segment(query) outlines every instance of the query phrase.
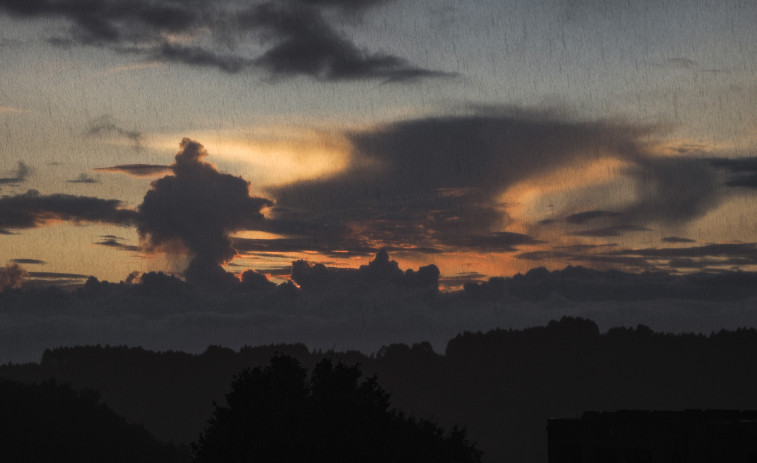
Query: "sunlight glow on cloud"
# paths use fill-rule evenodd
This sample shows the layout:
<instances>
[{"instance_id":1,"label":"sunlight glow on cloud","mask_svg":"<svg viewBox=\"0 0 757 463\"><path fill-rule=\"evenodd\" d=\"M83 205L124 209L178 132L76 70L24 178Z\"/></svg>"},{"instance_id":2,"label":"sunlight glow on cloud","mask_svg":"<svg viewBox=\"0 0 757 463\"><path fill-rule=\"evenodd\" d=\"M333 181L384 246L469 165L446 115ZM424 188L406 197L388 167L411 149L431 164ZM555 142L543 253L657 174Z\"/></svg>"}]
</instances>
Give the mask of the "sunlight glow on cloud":
<instances>
[{"instance_id":1,"label":"sunlight glow on cloud","mask_svg":"<svg viewBox=\"0 0 757 463\"><path fill-rule=\"evenodd\" d=\"M9 106L0 106L0 114L24 114L32 112L29 110Z\"/></svg>"},{"instance_id":2,"label":"sunlight glow on cloud","mask_svg":"<svg viewBox=\"0 0 757 463\"><path fill-rule=\"evenodd\" d=\"M344 170L349 164L351 146L344 136L338 133L324 132L312 129L284 128L268 128L262 127L244 133L240 131L230 132L220 131L186 132L184 136L202 140L208 151L213 153L214 160L220 164L230 164L244 177L251 181L253 189L260 190L269 186L288 184L303 180L328 177ZM171 152L175 150L177 134L148 137L145 146L160 151Z\"/></svg>"},{"instance_id":3,"label":"sunlight glow on cloud","mask_svg":"<svg viewBox=\"0 0 757 463\"><path fill-rule=\"evenodd\" d=\"M632 164L628 162L614 157L605 157L593 162L576 164L554 171L541 173L537 176L518 183L507 189L499 200L507 205L507 212L514 223L507 230L524 233L530 225L557 214L560 216L577 212L575 204L577 198L582 197L582 191L611 185L610 194L600 197L591 195L597 203L593 206L600 208L611 208L621 206L632 202L634 193L631 179L624 175L624 171Z\"/></svg>"}]
</instances>

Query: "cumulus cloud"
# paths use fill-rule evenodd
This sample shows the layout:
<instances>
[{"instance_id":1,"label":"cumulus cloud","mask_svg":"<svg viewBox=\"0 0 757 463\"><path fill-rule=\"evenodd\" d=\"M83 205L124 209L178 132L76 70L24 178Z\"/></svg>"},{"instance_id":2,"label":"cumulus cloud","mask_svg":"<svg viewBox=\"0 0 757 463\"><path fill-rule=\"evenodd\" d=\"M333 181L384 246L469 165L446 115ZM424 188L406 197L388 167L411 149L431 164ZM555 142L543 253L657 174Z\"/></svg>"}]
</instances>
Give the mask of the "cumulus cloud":
<instances>
[{"instance_id":1,"label":"cumulus cloud","mask_svg":"<svg viewBox=\"0 0 757 463\"><path fill-rule=\"evenodd\" d=\"M202 145L185 137L181 143L172 168L174 174L154 181L138 209L139 217L138 231L149 247L157 248L179 240L194 256L186 273L187 280L200 284L208 284L225 278L228 274L220 267L237 255L228 234L236 230L254 228L264 219L260 209L271 204L270 200L250 196L249 183L240 177L221 173L212 165L203 160L208 154Z\"/></svg>"},{"instance_id":2,"label":"cumulus cloud","mask_svg":"<svg viewBox=\"0 0 757 463\"><path fill-rule=\"evenodd\" d=\"M369 263L356 269L339 269L329 268L321 264L313 264L300 260L292 263L291 278L305 291L319 292L328 291L340 291L345 296L351 293L361 294L366 287L378 284L386 284L395 286L399 288L416 288L428 290L434 293L438 290L440 273L437 267L433 264L421 267L416 271L409 269L403 272L396 261L390 259L386 250L380 249Z\"/></svg>"},{"instance_id":3,"label":"cumulus cloud","mask_svg":"<svg viewBox=\"0 0 757 463\"><path fill-rule=\"evenodd\" d=\"M171 166L148 164L125 164L119 165L92 169L94 170L92 171L110 173L122 173L136 177L150 177L164 175L171 172Z\"/></svg>"},{"instance_id":4,"label":"cumulus cloud","mask_svg":"<svg viewBox=\"0 0 757 463\"><path fill-rule=\"evenodd\" d=\"M242 2L235 0L180 2L172 0L133 0L126 3L116 0L96 0L85 2L74 0L20 2L12 0L0 0L0 11L13 17L30 18L62 18L72 24L69 36L52 38L54 43L69 46L77 44L104 45L123 53L136 54L150 60L177 62L193 66L212 67L228 73L236 73L248 69L260 69L275 77L285 77L302 75L322 80L373 79L396 81L448 75L418 67L394 55L361 50L345 35L337 30L327 18L333 13L344 18L361 16L374 7L390 2L378 0L360 0L352 2L337 0L299 0ZM248 41L253 37L268 48L258 57L241 53L239 43ZM101 125L103 130L127 137L138 133L123 130L106 120ZM208 32L211 40L201 40ZM176 36L184 37L182 41L172 40Z\"/></svg>"}]
</instances>

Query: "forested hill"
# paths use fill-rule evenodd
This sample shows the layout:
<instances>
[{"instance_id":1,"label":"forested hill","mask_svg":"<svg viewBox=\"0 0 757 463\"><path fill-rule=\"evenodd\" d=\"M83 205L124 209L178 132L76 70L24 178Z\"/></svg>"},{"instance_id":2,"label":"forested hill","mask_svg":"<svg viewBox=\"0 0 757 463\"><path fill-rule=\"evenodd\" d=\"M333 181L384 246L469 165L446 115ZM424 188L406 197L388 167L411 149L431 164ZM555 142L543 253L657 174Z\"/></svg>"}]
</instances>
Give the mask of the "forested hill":
<instances>
[{"instance_id":1,"label":"forested hill","mask_svg":"<svg viewBox=\"0 0 757 463\"><path fill-rule=\"evenodd\" d=\"M454 424L467 426L469 439L477 442L486 462L546 462L546 418L578 416L586 410L647 409L757 409L757 330L723 331L708 335L678 335L655 333L646 327L614 328L602 334L592 321L565 317L546 326L521 330L495 330L484 333L463 333L450 340L443 355L435 353L429 344L389 345L370 357L357 352L313 352L303 345L279 345L241 348L238 352L212 345L200 356L178 352L152 352L139 348L98 346L56 348L45 352L39 364L12 364L0 366L0 376L26 382L54 379L101 392L104 403L132 422L141 423L159 438L185 444L196 439L211 413L213 400L222 401L232 376L244 367L264 365L276 354L289 354L308 368L325 356L350 364L359 363L366 375L377 375L379 383L392 394L393 405L415 416L431 418L448 428Z\"/></svg>"}]
</instances>

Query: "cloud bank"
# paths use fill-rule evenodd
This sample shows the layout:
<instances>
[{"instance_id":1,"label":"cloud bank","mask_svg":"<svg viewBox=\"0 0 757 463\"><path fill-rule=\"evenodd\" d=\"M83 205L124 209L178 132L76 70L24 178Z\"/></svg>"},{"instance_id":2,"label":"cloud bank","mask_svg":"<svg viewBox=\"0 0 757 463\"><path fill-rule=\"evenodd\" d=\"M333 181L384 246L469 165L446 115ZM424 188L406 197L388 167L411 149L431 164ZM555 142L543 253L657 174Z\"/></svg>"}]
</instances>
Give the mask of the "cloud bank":
<instances>
[{"instance_id":1,"label":"cloud bank","mask_svg":"<svg viewBox=\"0 0 757 463\"><path fill-rule=\"evenodd\" d=\"M241 279L221 291L212 291L161 273L149 273L115 284L90 278L84 286L71 292L58 289L7 289L0 293L0 349L5 361L37 360L46 347L81 344L139 345L151 349L201 352L210 344L239 348L244 345L302 342L316 349L377 351L382 345L428 341L442 351L448 339L463 331L470 331L537 326L564 315L593 318L601 329L642 324L663 332L709 332L722 328L733 329L757 324L755 305L757 298L757 273L729 272L717 275L700 273L684 276L655 273L637 274L572 267L552 272L540 268L508 278L496 277L484 282L469 282L461 292L438 292L439 273L434 265L405 270L382 251L360 268L337 268L301 261L292 262L291 277L300 287L290 282L275 285L256 272L245 272Z\"/></svg>"}]
</instances>

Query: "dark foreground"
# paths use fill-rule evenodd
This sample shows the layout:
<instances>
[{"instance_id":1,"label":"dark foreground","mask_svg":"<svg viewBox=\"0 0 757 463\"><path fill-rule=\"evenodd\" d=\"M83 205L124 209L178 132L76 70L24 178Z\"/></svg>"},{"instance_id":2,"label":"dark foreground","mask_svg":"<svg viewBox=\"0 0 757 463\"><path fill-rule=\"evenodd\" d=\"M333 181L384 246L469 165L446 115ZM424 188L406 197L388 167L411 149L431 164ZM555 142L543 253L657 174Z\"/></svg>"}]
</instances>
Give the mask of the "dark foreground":
<instances>
[{"instance_id":1,"label":"dark foreground","mask_svg":"<svg viewBox=\"0 0 757 463\"><path fill-rule=\"evenodd\" d=\"M309 369L325 358L348 365L358 364L366 376L376 375L378 384L391 394L391 405L415 417L429 419L449 430L456 424L465 427L468 437L483 453L484 462L545 462L547 458L547 418L578 417L586 410L612 410L757 409L757 344L757 330L724 331L710 335L675 335L655 333L642 325L634 329L616 328L602 334L592 321L565 318L548 326L517 331L497 330L484 333L464 333L449 341L444 354L435 353L427 343L387 346L371 357L357 352L315 352L302 345L246 347L238 351L212 346L199 356L178 352L151 352L138 348L116 347L70 347L47 350L39 363L0 365L0 376L25 383L38 382L53 378L77 390L85 388L100 392L104 404L131 423L141 424L159 440L172 442L179 455L189 456L188 444L197 440L213 410L213 400L223 404L232 377L244 368L267 365L276 354L287 354Z\"/></svg>"}]
</instances>

